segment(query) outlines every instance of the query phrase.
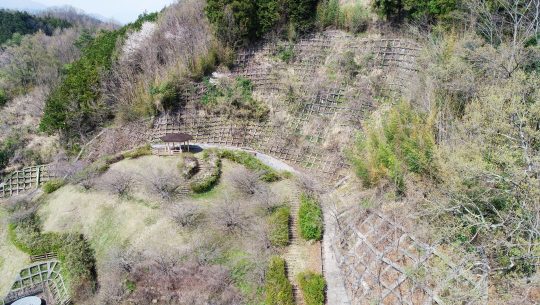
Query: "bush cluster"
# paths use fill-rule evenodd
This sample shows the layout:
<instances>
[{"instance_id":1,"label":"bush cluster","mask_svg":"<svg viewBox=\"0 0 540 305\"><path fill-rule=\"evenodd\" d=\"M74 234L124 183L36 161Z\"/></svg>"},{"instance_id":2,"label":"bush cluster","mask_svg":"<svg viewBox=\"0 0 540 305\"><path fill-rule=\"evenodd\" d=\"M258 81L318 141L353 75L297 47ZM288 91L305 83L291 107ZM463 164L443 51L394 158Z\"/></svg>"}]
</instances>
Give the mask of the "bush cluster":
<instances>
[{"instance_id":1,"label":"bush cluster","mask_svg":"<svg viewBox=\"0 0 540 305\"><path fill-rule=\"evenodd\" d=\"M268 182L272 182L279 181L281 178L279 173L267 165L263 163L251 154L243 151L221 150L220 149L219 154L220 158L224 158L229 160L243 165L250 170L256 172L262 173L261 180Z\"/></svg>"},{"instance_id":2,"label":"bush cluster","mask_svg":"<svg viewBox=\"0 0 540 305\"><path fill-rule=\"evenodd\" d=\"M303 272L298 275L298 282L306 305L325 305L325 295L326 283L324 278L322 275L311 272Z\"/></svg>"},{"instance_id":3,"label":"bush cluster","mask_svg":"<svg viewBox=\"0 0 540 305\"><path fill-rule=\"evenodd\" d=\"M375 185L382 177L388 177L395 185L399 193L403 193L405 189L404 178L406 173L410 172L425 175L434 175L436 167L434 156L435 152L435 141L431 127L425 118L414 112L409 103L401 102L390 109L385 115L386 119L380 123L373 122L367 128L365 135L358 138L353 159L357 174L367 187Z\"/></svg>"},{"instance_id":4,"label":"bush cluster","mask_svg":"<svg viewBox=\"0 0 540 305\"><path fill-rule=\"evenodd\" d=\"M31 255L40 255L51 252L56 253L62 264L62 274L72 297L76 299L95 290L97 281L94 253L88 242L82 234L72 233L54 233L50 232L44 233L41 230L41 224L38 216L34 213L30 213L23 219L19 219L18 222L9 224L8 232L11 242L20 250Z\"/></svg>"},{"instance_id":5,"label":"bush cluster","mask_svg":"<svg viewBox=\"0 0 540 305\"><path fill-rule=\"evenodd\" d=\"M361 3L345 4L340 4L340 0L324 0L319 2L317 9L317 24L322 29L329 27L333 27L345 30L354 33L359 33L365 31L368 26L368 15Z\"/></svg>"},{"instance_id":6,"label":"bush cluster","mask_svg":"<svg viewBox=\"0 0 540 305\"><path fill-rule=\"evenodd\" d=\"M271 214L269 222L271 227L270 238L271 243L275 246L280 247L286 247L289 243L289 231L290 207L280 207L275 211Z\"/></svg>"},{"instance_id":7,"label":"bush cluster","mask_svg":"<svg viewBox=\"0 0 540 305\"><path fill-rule=\"evenodd\" d=\"M449 17L458 10L458 0L426 0L422 1L410 0L374 0L372 4L373 9L381 16L390 21L396 22L400 22L406 19L411 20L425 22L433 22L443 20Z\"/></svg>"},{"instance_id":8,"label":"bush cluster","mask_svg":"<svg viewBox=\"0 0 540 305\"><path fill-rule=\"evenodd\" d=\"M294 300L292 286L286 275L285 262L282 258L276 256L271 258L265 280L265 298L264 305L294 305Z\"/></svg>"},{"instance_id":9,"label":"bush cluster","mask_svg":"<svg viewBox=\"0 0 540 305\"><path fill-rule=\"evenodd\" d=\"M43 191L47 194L48 194L52 193L60 188L65 185L65 181L62 179L54 179L47 181L43 186Z\"/></svg>"},{"instance_id":10,"label":"bush cluster","mask_svg":"<svg viewBox=\"0 0 540 305\"><path fill-rule=\"evenodd\" d=\"M245 119L263 121L268 117L269 110L265 104L253 97L253 86L250 80L242 77L238 77L232 81L225 79L220 79L218 84L212 83L207 79L204 83L207 89L205 94L200 101L209 112L230 118Z\"/></svg>"},{"instance_id":11,"label":"bush cluster","mask_svg":"<svg viewBox=\"0 0 540 305\"><path fill-rule=\"evenodd\" d=\"M321 240L323 232L323 224L322 211L319 202L313 197L304 193L301 195L300 202L299 215L298 213L300 235L306 240Z\"/></svg>"},{"instance_id":12,"label":"bush cluster","mask_svg":"<svg viewBox=\"0 0 540 305\"><path fill-rule=\"evenodd\" d=\"M14 133L16 134L11 135L4 139L0 145L0 172L9 164L10 160L15 154L17 150L24 147L25 143L21 138L21 135L18 133Z\"/></svg>"},{"instance_id":13,"label":"bush cluster","mask_svg":"<svg viewBox=\"0 0 540 305\"><path fill-rule=\"evenodd\" d=\"M260 38L265 34L273 30L286 29L287 26L291 26L300 33L309 31L313 23L314 15L318 0L210 0L207 1L206 14L211 23L213 24L218 38L228 46L235 48L239 47Z\"/></svg>"}]
</instances>

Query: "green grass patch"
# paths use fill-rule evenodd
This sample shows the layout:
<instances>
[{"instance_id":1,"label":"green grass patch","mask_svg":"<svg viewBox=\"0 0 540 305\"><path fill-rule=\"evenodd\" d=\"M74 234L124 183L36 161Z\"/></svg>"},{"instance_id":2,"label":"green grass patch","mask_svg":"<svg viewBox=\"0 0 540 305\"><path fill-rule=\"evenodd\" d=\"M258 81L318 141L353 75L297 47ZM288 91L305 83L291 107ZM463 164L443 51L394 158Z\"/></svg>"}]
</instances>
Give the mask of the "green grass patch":
<instances>
[{"instance_id":1,"label":"green grass patch","mask_svg":"<svg viewBox=\"0 0 540 305\"><path fill-rule=\"evenodd\" d=\"M276 256L271 258L267 272L265 282L265 298L264 305L294 305L293 288L286 275L285 262L282 258Z\"/></svg>"},{"instance_id":2,"label":"green grass patch","mask_svg":"<svg viewBox=\"0 0 540 305\"><path fill-rule=\"evenodd\" d=\"M271 227L270 238L271 243L275 246L282 247L286 247L289 243L289 229L290 207L279 207L270 217L269 222Z\"/></svg>"},{"instance_id":3,"label":"green grass patch","mask_svg":"<svg viewBox=\"0 0 540 305\"><path fill-rule=\"evenodd\" d=\"M297 276L299 285L306 305L324 305L325 297L325 293L326 283L324 278L322 275L311 272L305 272L301 273Z\"/></svg>"},{"instance_id":4,"label":"green grass patch","mask_svg":"<svg viewBox=\"0 0 540 305\"><path fill-rule=\"evenodd\" d=\"M214 188L218 183L221 176L221 172L222 166L221 160L219 158L215 158L214 163L214 168L212 173L208 176L201 180L192 182L190 185L190 187L193 192L198 194L208 192Z\"/></svg>"},{"instance_id":5,"label":"green grass patch","mask_svg":"<svg viewBox=\"0 0 540 305\"><path fill-rule=\"evenodd\" d=\"M129 151L125 152L122 154L124 158L134 159L137 158L144 156L151 155L152 153L151 147L148 143L147 145L142 146Z\"/></svg>"},{"instance_id":6,"label":"green grass patch","mask_svg":"<svg viewBox=\"0 0 540 305\"><path fill-rule=\"evenodd\" d=\"M306 240L322 240L323 226L322 211L319 202L313 197L306 194L302 194L300 200L300 207L298 216L299 218L299 227L300 235Z\"/></svg>"},{"instance_id":7,"label":"green grass patch","mask_svg":"<svg viewBox=\"0 0 540 305\"><path fill-rule=\"evenodd\" d=\"M43 191L47 194L53 193L54 192L60 188L65 185L65 180L61 179L54 179L47 181L43 186Z\"/></svg>"},{"instance_id":8,"label":"green grass patch","mask_svg":"<svg viewBox=\"0 0 540 305\"><path fill-rule=\"evenodd\" d=\"M267 182L272 182L279 181L281 178L280 174L269 166L263 163L253 155L249 153L243 151L223 150L219 150L219 156L221 157L240 164L253 171L262 173L261 180Z\"/></svg>"}]
</instances>

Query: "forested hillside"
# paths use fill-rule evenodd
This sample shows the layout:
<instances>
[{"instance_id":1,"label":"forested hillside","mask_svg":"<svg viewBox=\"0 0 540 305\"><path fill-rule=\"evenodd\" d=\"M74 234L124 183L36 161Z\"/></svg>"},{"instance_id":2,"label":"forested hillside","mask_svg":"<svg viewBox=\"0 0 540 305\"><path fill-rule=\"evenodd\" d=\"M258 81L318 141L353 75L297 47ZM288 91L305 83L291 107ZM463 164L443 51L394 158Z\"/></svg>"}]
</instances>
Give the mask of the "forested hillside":
<instances>
[{"instance_id":1,"label":"forested hillside","mask_svg":"<svg viewBox=\"0 0 540 305\"><path fill-rule=\"evenodd\" d=\"M1 126L0 135L2 142L0 146L0 171L11 165L19 166L40 163L50 159L55 153L57 140L51 139L33 140L41 137L37 132L37 125L41 117L46 97L51 89L61 80L62 75L73 61L79 58L81 50L100 29L108 29L115 26L106 24L71 9L56 9L45 12L39 17L27 13L2 10L0 13L2 20L0 27L2 31L2 37L7 40L0 48L0 122Z\"/></svg>"},{"instance_id":2,"label":"forested hillside","mask_svg":"<svg viewBox=\"0 0 540 305\"><path fill-rule=\"evenodd\" d=\"M18 21L2 28L6 42L0 51L0 170L6 174L24 166L46 164L44 192L6 200L5 216L10 232L5 243L27 254L43 254L31 247L59 253L59 262L71 268L62 275L69 280L66 291L77 304L364 304L540 304L540 0L256 0L181 0L158 12L141 14L138 19L122 27L92 22L80 15L56 12L44 17L5 11L2 16ZM27 179L39 187L40 172L22 171L1 189L10 196L29 189L17 181ZM171 134L192 146L175 146L181 156L174 155L164 137Z\"/></svg>"},{"instance_id":3,"label":"forested hillside","mask_svg":"<svg viewBox=\"0 0 540 305\"><path fill-rule=\"evenodd\" d=\"M52 35L55 29L64 29L72 26L68 21L52 17L37 17L25 12L13 11L2 9L0 11L0 45L11 39L18 40L21 35L32 34L39 31L43 31L47 35ZM14 34L18 34L20 36L13 37Z\"/></svg>"}]
</instances>

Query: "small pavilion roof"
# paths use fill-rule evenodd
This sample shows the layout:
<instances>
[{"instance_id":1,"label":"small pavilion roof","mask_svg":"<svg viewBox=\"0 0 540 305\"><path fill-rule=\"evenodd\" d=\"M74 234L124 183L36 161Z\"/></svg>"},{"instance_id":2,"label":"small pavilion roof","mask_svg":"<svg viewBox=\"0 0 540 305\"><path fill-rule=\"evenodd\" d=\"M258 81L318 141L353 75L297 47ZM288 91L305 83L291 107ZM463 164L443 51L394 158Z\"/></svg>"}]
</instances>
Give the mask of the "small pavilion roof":
<instances>
[{"instance_id":1,"label":"small pavilion roof","mask_svg":"<svg viewBox=\"0 0 540 305\"><path fill-rule=\"evenodd\" d=\"M184 142L188 141L193 140L193 137L191 135L183 133L170 133L172 134L167 134L159 139L163 140L162 141L167 143L174 142Z\"/></svg>"}]
</instances>

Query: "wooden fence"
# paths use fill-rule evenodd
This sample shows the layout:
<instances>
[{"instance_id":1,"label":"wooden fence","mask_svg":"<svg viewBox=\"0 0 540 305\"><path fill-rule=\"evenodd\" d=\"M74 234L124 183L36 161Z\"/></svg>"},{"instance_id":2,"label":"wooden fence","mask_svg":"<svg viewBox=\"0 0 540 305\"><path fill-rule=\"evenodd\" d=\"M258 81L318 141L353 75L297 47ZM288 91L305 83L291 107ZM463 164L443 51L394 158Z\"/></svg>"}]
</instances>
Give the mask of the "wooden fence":
<instances>
[{"instance_id":1,"label":"wooden fence","mask_svg":"<svg viewBox=\"0 0 540 305\"><path fill-rule=\"evenodd\" d=\"M12 173L4 179L4 180L0 185L0 198L7 198L20 193L39 188L44 183L55 177L55 173L51 170L49 165L39 165L37 166L27 167Z\"/></svg>"}]
</instances>

